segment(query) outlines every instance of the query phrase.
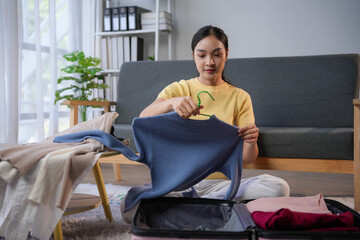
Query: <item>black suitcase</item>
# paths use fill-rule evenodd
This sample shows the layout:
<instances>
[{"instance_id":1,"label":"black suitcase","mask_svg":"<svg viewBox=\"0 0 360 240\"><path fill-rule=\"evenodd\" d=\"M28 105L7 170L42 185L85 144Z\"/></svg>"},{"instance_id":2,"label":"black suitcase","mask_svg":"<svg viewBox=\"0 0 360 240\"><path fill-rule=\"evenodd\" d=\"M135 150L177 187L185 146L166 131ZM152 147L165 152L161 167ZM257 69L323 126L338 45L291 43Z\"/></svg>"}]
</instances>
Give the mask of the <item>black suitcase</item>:
<instances>
[{"instance_id":1,"label":"black suitcase","mask_svg":"<svg viewBox=\"0 0 360 240\"><path fill-rule=\"evenodd\" d=\"M280 231L276 231L264 230L257 228L255 231L256 239L260 240L287 239L296 240L294 239L323 240L345 240L349 239L356 240L354 239L360 240L360 232L350 231L286 231L288 230ZM352 209L348 207L337 201L329 199L325 199L328 209L334 214L340 214L349 211L353 214L354 218L354 225L360 228L360 214Z\"/></svg>"},{"instance_id":2,"label":"black suitcase","mask_svg":"<svg viewBox=\"0 0 360 240\"><path fill-rule=\"evenodd\" d=\"M252 239L255 224L244 204L236 204L235 202L223 200L196 198L177 198L163 197L155 199L143 199L138 206L133 219L131 233L133 240L151 240L158 239L165 240L186 238L187 239Z\"/></svg>"}]
</instances>

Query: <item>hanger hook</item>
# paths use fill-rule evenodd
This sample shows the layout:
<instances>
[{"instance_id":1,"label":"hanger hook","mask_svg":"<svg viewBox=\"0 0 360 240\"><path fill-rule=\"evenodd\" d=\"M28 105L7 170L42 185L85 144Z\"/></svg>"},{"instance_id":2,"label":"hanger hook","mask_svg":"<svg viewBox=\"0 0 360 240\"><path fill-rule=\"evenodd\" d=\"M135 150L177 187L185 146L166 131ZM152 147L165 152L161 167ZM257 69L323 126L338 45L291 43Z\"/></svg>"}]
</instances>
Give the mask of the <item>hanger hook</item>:
<instances>
[{"instance_id":1,"label":"hanger hook","mask_svg":"<svg viewBox=\"0 0 360 240\"><path fill-rule=\"evenodd\" d=\"M208 91L201 91L197 94L198 102L198 106L199 108L201 104L201 100L199 96L201 93L207 93L215 102L215 100L212 96Z\"/></svg>"}]
</instances>

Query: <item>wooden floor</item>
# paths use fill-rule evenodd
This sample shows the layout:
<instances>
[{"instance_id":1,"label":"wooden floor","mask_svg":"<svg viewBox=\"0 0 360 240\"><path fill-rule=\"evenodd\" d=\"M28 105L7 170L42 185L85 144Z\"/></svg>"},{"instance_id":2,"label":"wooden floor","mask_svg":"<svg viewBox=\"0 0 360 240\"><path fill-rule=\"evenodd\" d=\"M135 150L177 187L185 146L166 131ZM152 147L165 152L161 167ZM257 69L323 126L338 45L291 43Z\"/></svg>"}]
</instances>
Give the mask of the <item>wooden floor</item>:
<instances>
[{"instance_id":1,"label":"wooden floor","mask_svg":"<svg viewBox=\"0 0 360 240\"><path fill-rule=\"evenodd\" d=\"M275 171L261 170L249 170L245 169L243 172L243 178L254 176L264 173L270 174L282 178L288 182L290 186L292 196L308 196L322 193L326 196L353 196L353 175L349 174L314 173L302 172ZM116 181L113 174L112 164L101 164L102 173L105 183L110 183L120 185L128 186L141 185L145 183L151 182L149 171L146 166L136 165L122 165L121 167L122 181ZM83 179L82 183L95 183L92 171Z\"/></svg>"}]
</instances>

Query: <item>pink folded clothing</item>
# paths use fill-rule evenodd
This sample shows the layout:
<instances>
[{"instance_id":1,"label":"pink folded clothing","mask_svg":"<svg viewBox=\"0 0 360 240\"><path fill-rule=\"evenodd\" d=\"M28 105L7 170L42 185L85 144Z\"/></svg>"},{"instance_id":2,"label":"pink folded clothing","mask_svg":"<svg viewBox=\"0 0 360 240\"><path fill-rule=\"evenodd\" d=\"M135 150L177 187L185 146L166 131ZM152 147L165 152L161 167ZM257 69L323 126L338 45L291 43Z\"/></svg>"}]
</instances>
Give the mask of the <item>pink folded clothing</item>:
<instances>
[{"instance_id":1,"label":"pink folded clothing","mask_svg":"<svg viewBox=\"0 0 360 240\"><path fill-rule=\"evenodd\" d=\"M285 197L265 198L261 198L248 202L246 205L250 213L257 211L268 212L275 212L282 208L286 208L292 211L297 212L313 213L326 214L331 214L327 207L322 194L317 194L319 195L304 197Z\"/></svg>"},{"instance_id":2,"label":"pink folded clothing","mask_svg":"<svg viewBox=\"0 0 360 240\"><path fill-rule=\"evenodd\" d=\"M305 212L294 212L288 209L281 209L275 212L268 212L256 211L251 214L253 219L257 226L265 230L315 230L333 228L345 228L354 227L354 218L352 212L345 212L339 215L331 214L303 213Z\"/></svg>"}]
</instances>

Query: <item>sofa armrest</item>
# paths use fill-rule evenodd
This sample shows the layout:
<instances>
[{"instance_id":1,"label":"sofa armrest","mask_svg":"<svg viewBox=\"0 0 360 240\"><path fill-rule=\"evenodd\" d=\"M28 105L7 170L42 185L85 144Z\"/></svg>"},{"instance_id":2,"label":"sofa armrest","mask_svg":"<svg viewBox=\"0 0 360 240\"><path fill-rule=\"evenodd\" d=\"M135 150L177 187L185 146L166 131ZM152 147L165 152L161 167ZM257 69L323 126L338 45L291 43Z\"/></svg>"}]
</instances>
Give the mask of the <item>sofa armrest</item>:
<instances>
[{"instance_id":1,"label":"sofa armrest","mask_svg":"<svg viewBox=\"0 0 360 240\"><path fill-rule=\"evenodd\" d=\"M358 212L360 209L360 99L355 99L353 100L354 110L354 200L355 208Z\"/></svg>"}]
</instances>

